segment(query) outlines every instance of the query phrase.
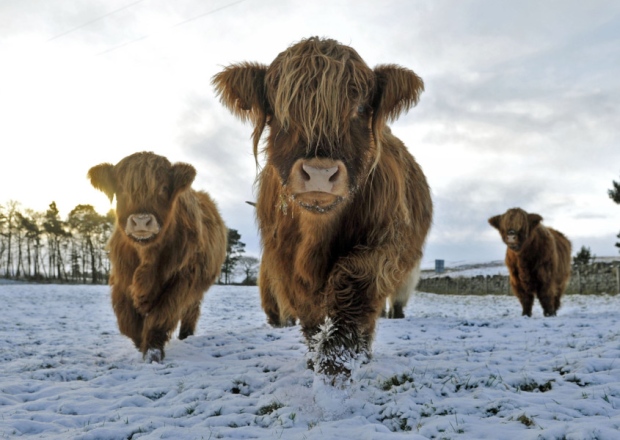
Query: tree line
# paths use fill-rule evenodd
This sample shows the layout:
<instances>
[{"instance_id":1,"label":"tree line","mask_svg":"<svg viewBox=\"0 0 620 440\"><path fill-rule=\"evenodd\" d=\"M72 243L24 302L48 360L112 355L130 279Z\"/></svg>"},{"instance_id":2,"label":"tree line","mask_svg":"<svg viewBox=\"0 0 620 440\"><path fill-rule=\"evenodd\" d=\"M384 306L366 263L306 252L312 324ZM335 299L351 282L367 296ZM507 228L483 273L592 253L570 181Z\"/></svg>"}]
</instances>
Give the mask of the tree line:
<instances>
[{"instance_id":1,"label":"tree line","mask_svg":"<svg viewBox=\"0 0 620 440\"><path fill-rule=\"evenodd\" d=\"M0 276L11 279L17 279L41 282L65 282L98 284L107 282L110 270L110 264L104 248L111 234L115 219L113 210L106 215L99 215L91 205L78 205L68 215L66 219L61 218L55 202L51 203L45 212L41 212L22 208L19 202L11 201L0 206Z\"/></svg>"},{"instance_id":2,"label":"tree line","mask_svg":"<svg viewBox=\"0 0 620 440\"><path fill-rule=\"evenodd\" d=\"M110 264L106 249L106 245L114 228L115 216L113 209L104 215L97 213L92 205L84 204L77 205L64 220L60 216L56 203L52 201L45 213L23 208L19 202L10 201L0 206L0 277L38 282L54 282L107 284L110 273ZM222 267L219 284L256 285L259 260L251 256L244 256L245 246L238 231L229 228L228 235L227 257ZM586 264L595 258L584 245L574 258L576 264ZM612 181L612 188L608 190L608 195L615 203L620 204L620 182ZM242 278L240 282L234 277L238 275ZM614 245L620 249L620 241Z\"/></svg>"},{"instance_id":3,"label":"tree line","mask_svg":"<svg viewBox=\"0 0 620 440\"><path fill-rule=\"evenodd\" d=\"M55 202L51 203L45 213L23 208L19 202L10 201L0 206L0 278L40 282L107 284L110 273L110 267L106 246L115 225L115 213L112 209L105 215L98 214L92 205L83 204L77 205L63 220ZM223 284L235 284L256 285L259 260L255 257L243 255L245 244L240 241L241 235L235 229L229 229L227 254L219 282Z\"/></svg>"}]
</instances>

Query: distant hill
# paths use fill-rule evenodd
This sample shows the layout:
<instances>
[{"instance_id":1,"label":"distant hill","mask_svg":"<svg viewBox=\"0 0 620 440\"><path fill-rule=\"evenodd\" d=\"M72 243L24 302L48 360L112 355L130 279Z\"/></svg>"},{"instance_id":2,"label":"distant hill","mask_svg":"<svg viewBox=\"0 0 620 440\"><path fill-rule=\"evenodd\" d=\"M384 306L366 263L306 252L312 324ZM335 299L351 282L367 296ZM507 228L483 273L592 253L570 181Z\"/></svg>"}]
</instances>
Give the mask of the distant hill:
<instances>
[{"instance_id":1,"label":"distant hill","mask_svg":"<svg viewBox=\"0 0 620 440\"><path fill-rule=\"evenodd\" d=\"M488 262L466 262L458 261L452 262L446 261L445 264L444 272L440 274L436 274L434 268L427 268L422 270L422 278L430 278L450 276L451 277L472 277L481 275L485 276L490 275L508 275L508 271L503 260L497 260ZM592 263L620 261L620 256L610 256L606 257L596 257Z\"/></svg>"},{"instance_id":2,"label":"distant hill","mask_svg":"<svg viewBox=\"0 0 620 440\"><path fill-rule=\"evenodd\" d=\"M452 277L472 277L480 275L508 275L508 272L503 260L495 260L497 261L483 262L445 262L444 272L440 274L436 274L434 269L422 269L422 278L429 278L449 276Z\"/></svg>"}]
</instances>

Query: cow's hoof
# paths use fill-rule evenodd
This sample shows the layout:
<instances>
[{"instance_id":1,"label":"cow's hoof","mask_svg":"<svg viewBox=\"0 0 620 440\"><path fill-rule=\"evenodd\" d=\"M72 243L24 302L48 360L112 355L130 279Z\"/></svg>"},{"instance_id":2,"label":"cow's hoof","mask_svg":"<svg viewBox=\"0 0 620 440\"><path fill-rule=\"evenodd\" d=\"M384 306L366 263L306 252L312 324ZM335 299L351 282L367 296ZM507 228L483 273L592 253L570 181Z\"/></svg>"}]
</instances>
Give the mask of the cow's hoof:
<instances>
[{"instance_id":1,"label":"cow's hoof","mask_svg":"<svg viewBox=\"0 0 620 440\"><path fill-rule=\"evenodd\" d=\"M335 365L328 363L323 363L315 369L316 377L326 385L339 389L344 389L350 386L352 380L351 377L351 369L342 365Z\"/></svg>"},{"instance_id":2,"label":"cow's hoof","mask_svg":"<svg viewBox=\"0 0 620 440\"><path fill-rule=\"evenodd\" d=\"M313 366L315 372L326 376L333 385L341 384L348 382L354 369L362 365L369 363L371 358L370 353L362 352L363 353L343 352L337 357L328 356L319 358Z\"/></svg>"},{"instance_id":3,"label":"cow's hoof","mask_svg":"<svg viewBox=\"0 0 620 440\"><path fill-rule=\"evenodd\" d=\"M163 350L156 348L152 348L148 349L144 356L145 361L148 363L159 363L163 360L164 356Z\"/></svg>"},{"instance_id":4,"label":"cow's hoof","mask_svg":"<svg viewBox=\"0 0 620 440\"><path fill-rule=\"evenodd\" d=\"M401 319L405 318L404 310L403 308L403 304L396 302L398 303L395 303L390 311L390 318L393 319Z\"/></svg>"},{"instance_id":5,"label":"cow's hoof","mask_svg":"<svg viewBox=\"0 0 620 440\"><path fill-rule=\"evenodd\" d=\"M277 318L270 317L268 320L268 324L275 328L278 328L291 327L296 325L296 319L292 317L282 319L279 317L275 317Z\"/></svg>"},{"instance_id":6,"label":"cow's hoof","mask_svg":"<svg viewBox=\"0 0 620 440\"><path fill-rule=\"evenodd\" d=\"M339 382L343 382L351 376L351 369L348 367L341 364L342 363L322 362L318 369L318 373L325 375L332 384L333 385Z\"/></svg>"}]
</instances>

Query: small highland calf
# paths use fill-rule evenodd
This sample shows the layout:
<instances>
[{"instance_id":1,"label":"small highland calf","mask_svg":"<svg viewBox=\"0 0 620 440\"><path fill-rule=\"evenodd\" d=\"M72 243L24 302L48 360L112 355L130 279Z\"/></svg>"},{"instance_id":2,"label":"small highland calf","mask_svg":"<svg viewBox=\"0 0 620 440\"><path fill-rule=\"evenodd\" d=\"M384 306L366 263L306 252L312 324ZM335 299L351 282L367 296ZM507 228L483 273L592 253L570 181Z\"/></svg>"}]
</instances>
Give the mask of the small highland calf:
<instances>
[{"instance_id":1,"label":"small highland calf","mask_svg":"<svg viewBox=\"0 0 620 440\"><path fill-rule=\"evenodd\" d=\"M266 163L257 179L258 194L256 212L263 249L259 280L262 305L272 326L288 325L298 318L312 356L310 363L316 371L334 379L349 377L354 360L369 357L377 320L389 297L400 316L416 278L414 273L422 256L424 242L431 223L432 205L429 188L422 170L403 143L392 134L387 124L416 104L424 84L413 71L396 65L380 65L371 70L354 49L330 39L312 37L298 42L279 54L270 65L248 62L231 65L215 76L213 82L224 105L240 118L254 123L253 146L256 157L260 139L266 129Z\"/></svg>"},{"instance_id":2,"label":"small highland calf","mask_svg":"<svg viewBox=\"0 0 620 440\"><path fill-rule=\"evenodd\" d=\"M166 158L149 152L142 152L128 156L115 165L105 163L92 167L88 173L92 185L106 194L112 200L115 195L117 223L109 243L110 260L112 266L110 280L113 308L116 315L120 331L131 339L147 361L158 362L164 359L164 347L180 320L179 340L194 334L204 293L218 277L226 252L227 230L214 203L207 193L190 189L197 171L190 165L182 163L171 164Z\"/></svg>"},{"instance_id":3,"label":"small highland calf","mask_svg":"<svg viewBox=\"0 0 620 440\"><path fill-rule=\"evenodd\" d=\"M561 297L570 279L571 267L571 243L562 233L541 224L542 218L539 214L530 214L519 208L513 208L503 214L492 217L488 220L491 225L499 231L503 241L507 246L505 262L509 271L511 285L513 292L518 298L522 306L522 315L531 316L533 303L536 295L541 305L545 316L555 316L561 304Z\"/></svg>"}]
</instances>

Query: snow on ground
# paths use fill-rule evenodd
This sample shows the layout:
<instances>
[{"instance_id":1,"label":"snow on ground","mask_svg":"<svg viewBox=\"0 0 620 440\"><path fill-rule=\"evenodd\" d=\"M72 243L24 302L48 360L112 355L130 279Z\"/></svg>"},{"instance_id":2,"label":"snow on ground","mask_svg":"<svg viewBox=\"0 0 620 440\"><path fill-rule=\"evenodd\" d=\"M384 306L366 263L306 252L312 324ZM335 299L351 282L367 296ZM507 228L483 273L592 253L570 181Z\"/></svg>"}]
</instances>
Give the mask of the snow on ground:
<instances>
[{"instance_id":1,"label":"snow on ground","mask_svg":"<svg viewBox=\"0 0 620 440\"><path fill-rule=\"evenodd\" d=\"M556 318L543 318L538 304L532 318L522 318L517 299L509 296L443 296L421 293L410 301L406 320L380 321L371 362L354 370L352 383L343 390L327 386L306 367L306 349L297 327L276 330L266 325L256 288L216 286L207 293L197 335L184 340L172 339L163 364L146 364L128 339L118 333L106 286L4 285L0 287L0 438L91 439L394 439L619 439L620 431L620 296L568 296Z\"/></svg>"}]
</instances>

